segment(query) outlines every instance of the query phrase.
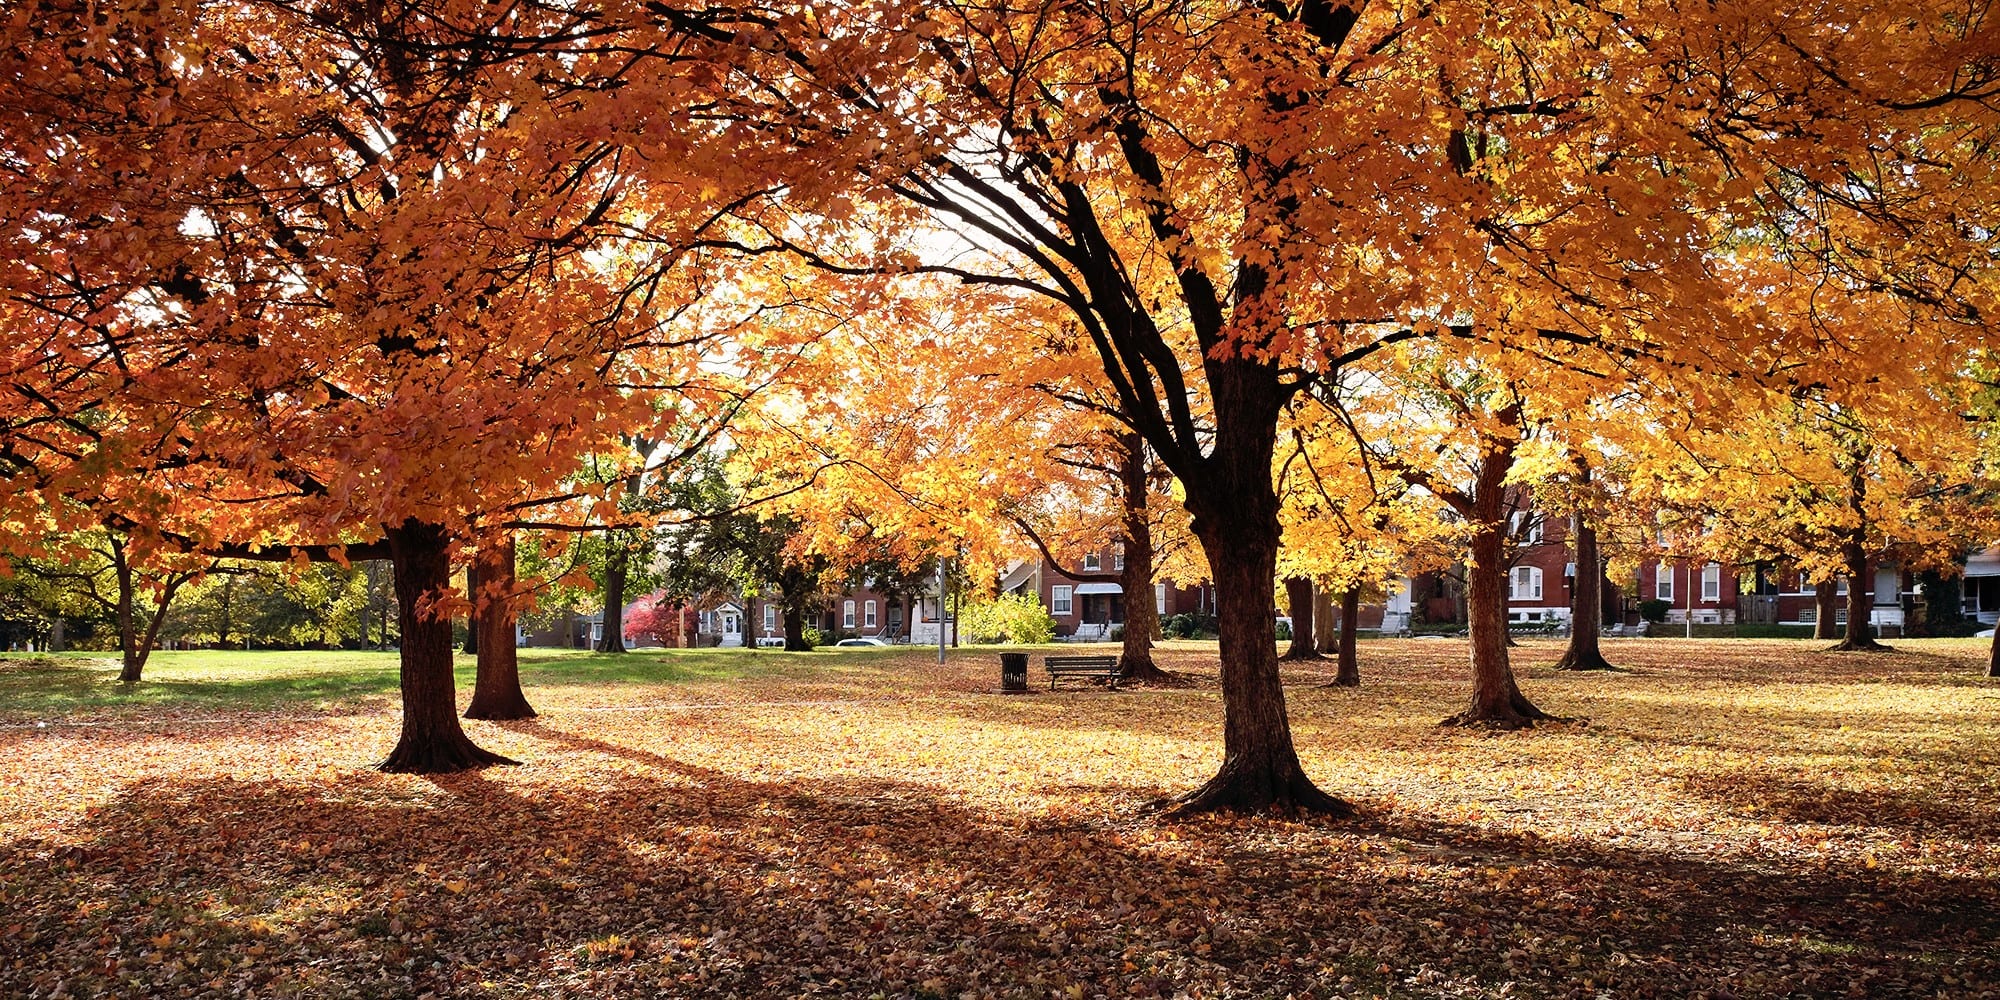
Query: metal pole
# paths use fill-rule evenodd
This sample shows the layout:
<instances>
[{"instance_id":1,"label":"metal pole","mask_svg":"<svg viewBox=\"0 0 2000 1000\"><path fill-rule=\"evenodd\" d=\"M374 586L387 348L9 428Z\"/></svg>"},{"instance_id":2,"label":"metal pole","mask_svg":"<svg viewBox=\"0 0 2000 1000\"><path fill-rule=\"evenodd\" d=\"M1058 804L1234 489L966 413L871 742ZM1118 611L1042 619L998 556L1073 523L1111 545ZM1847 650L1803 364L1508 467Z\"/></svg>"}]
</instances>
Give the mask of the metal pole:
<instances>
[{"instance_id":1,"label":"metal pole","mask_svg":"<svg viewBox=\"0 0 2000 1000\"><path fill-rule=\"evenodd\" d=\"M937 610L939 630L937 663L941 666L946 662L945 610L946 563L942 556L939 561L937 576Z\"/></svg>"}]
</instances>

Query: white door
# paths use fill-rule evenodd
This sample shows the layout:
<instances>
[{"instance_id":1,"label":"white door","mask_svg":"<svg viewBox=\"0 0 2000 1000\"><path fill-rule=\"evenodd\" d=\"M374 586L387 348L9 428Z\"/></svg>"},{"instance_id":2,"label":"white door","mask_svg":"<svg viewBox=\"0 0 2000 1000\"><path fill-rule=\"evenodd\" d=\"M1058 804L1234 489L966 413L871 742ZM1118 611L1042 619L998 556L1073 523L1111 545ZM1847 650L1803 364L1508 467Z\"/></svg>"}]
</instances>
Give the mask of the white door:
<instances>
[{"instance_id":1,"label":"white door","mask_svg":"<svg viewBox=\"0 0 2000 1000\"><path fill-rule=\"evenodd\" d=\"M720 644L724 646L739 646L743 644L740 614L733 610L721 612L722 624L720 631Z\"/></svg>"}]
</instances>

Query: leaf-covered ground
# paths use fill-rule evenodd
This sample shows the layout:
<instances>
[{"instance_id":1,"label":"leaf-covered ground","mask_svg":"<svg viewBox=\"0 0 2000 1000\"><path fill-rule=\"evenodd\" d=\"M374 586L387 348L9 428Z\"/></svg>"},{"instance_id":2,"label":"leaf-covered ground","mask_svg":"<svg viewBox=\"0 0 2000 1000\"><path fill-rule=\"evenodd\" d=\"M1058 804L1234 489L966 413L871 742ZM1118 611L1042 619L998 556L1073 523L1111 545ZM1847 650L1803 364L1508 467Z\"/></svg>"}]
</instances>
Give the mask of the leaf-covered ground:
<instances>
[{"instance_id":1,"label":"leaf-covered ground","mask_svg":"<svg viewBox=\"0 0 2000 1000\"><path fill-rule=\"evenodd\" d=\"M1462 640L1364 643L1361 691L1317 687L1331 670L1292 669L1290 709L1302 757L1322 785L1361 804L1360 821L1161 820L1145 803L1199 784L1219 763L1219 713L1213 644L1172 644L1161 660L1200 682L1192 688L998 696L993 652L965 650L941 669L922 651L679 654L539 659L526 671L539 720L467 726L477 741L526 765L434 779L372 772L397 727L387 659L162 653L148 685L122 693L108 664L76 658L0 660L0 996L510 997L793 996L2000 996L2000 683L1977 678L1977 642L1905 642L1896 655L1824 655L1801 641L1609 641L1628 674L1569 676L1546 670L1558 647L1532 641L1516 652L1530 697L1579 723L1508 735L1437 729L1465 691Z\"/></svg>"}]
</instances>

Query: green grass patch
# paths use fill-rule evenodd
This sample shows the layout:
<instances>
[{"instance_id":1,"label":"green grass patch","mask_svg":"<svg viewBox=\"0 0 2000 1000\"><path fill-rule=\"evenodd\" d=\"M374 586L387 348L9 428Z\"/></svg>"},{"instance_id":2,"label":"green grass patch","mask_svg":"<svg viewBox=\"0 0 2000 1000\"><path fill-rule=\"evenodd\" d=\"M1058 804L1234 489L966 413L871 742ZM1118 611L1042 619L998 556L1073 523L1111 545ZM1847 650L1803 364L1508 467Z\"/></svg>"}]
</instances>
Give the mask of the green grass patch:
<instances>
[{"instance_id":1,"label":"green grass patch","mask_svg":"<svg viewBox=\"0 0 2000 1000\"><path fill-rule=\"evenodd\" d=\"M0 655L0 716L50 717L131 709L179 708L224 711L273 711L348 708L373 702L393 703L399 692L399 660L396 651L200 651L157 651L148 660L143 681L131 684L120 683L118 656L104 652ZM718 680L755 673L801 668L836 659L829 655L740 650L658 650L610 655L566 649L522 649L519 666L525 688L633 683L664 684ZM474 679L474 658L460 654L455 661L458 686L469 691Z\"/></svg>"}]
</instances>

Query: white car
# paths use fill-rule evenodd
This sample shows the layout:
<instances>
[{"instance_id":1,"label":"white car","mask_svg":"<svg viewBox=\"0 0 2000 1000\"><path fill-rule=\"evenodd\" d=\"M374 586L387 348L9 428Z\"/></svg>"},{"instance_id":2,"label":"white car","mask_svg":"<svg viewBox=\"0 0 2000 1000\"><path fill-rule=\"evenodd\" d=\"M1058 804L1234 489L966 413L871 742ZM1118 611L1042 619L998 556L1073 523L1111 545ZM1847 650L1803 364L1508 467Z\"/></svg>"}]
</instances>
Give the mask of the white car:
<instances>
[{"instance_id":1,"label":"white car","mask_svg":"<svg viewBox=\"0 0 2000 1000\"><path fill-rule=\"evenodd\" d=\"M1974 638L1985 638L1990 639L1994 637L1995 633L1995 628L1988 628L1974 634Z\"/></svg>"},{"instance_id":2,"label":"white car","mask_svg":"<svg viewBox=\"0 0 2000 1000\"><path fill-rule=\"evenodd\" d=\"M887 640L875 637L856 637L841 640L835 643L835 647L883 647L891 645Z\"/></svg>"}]
</instances>

